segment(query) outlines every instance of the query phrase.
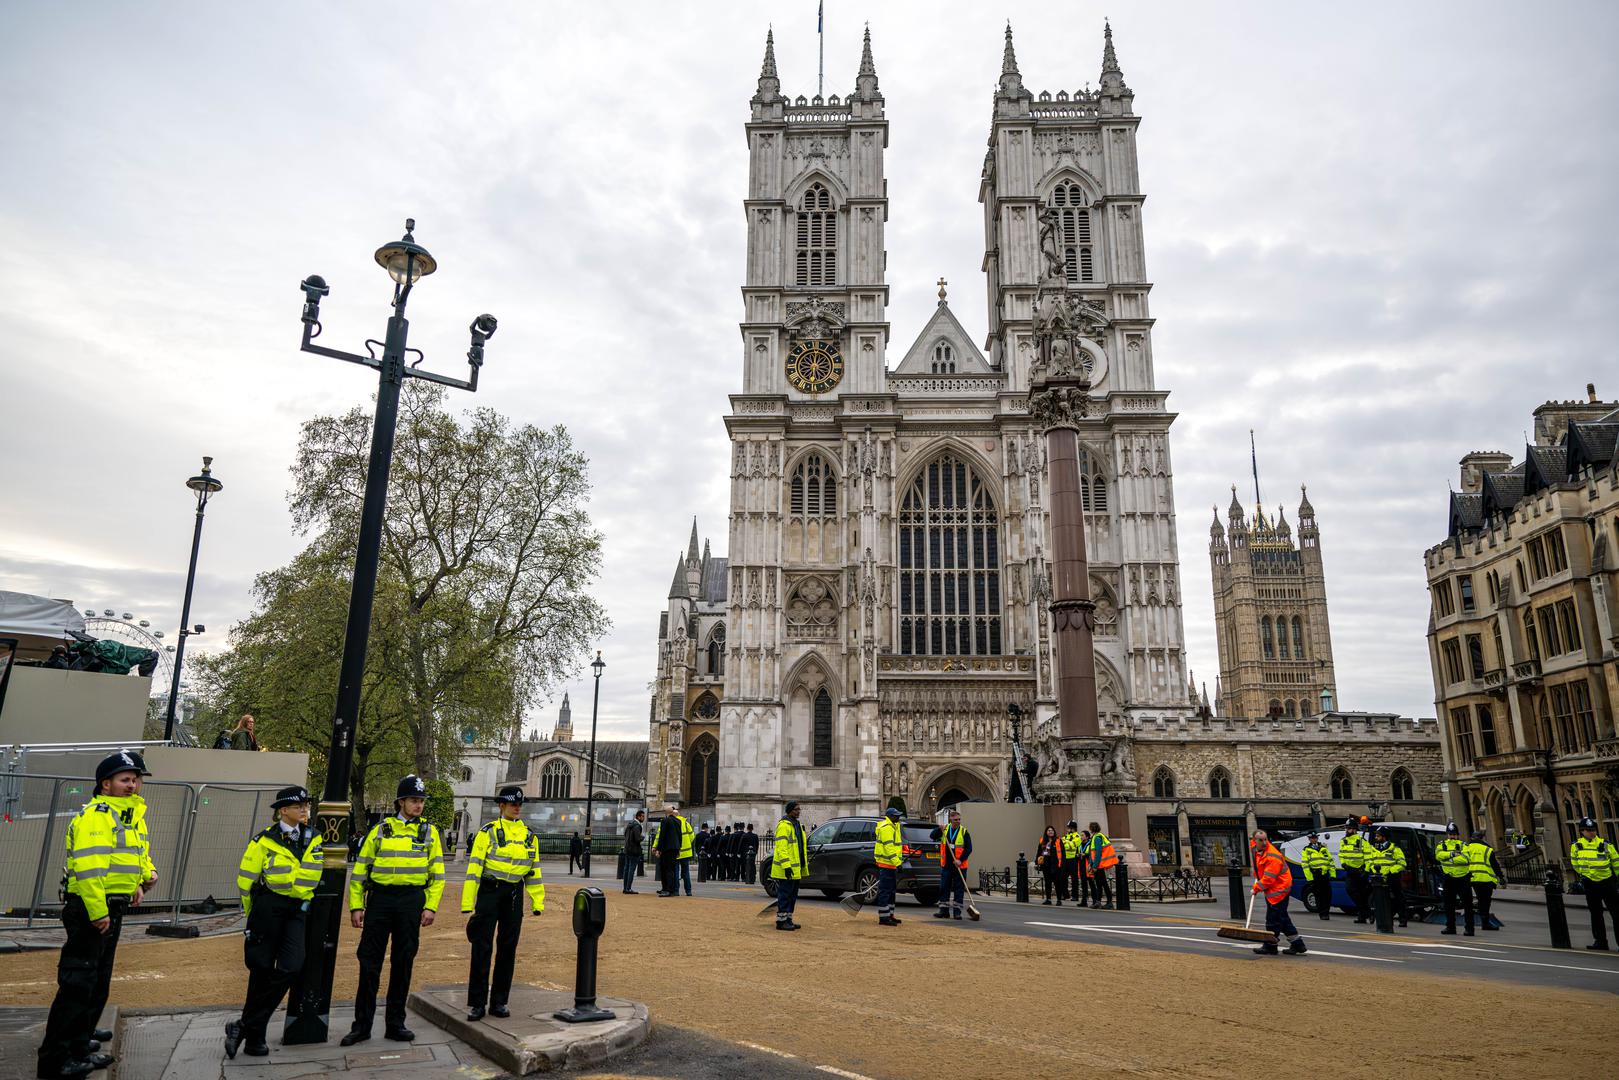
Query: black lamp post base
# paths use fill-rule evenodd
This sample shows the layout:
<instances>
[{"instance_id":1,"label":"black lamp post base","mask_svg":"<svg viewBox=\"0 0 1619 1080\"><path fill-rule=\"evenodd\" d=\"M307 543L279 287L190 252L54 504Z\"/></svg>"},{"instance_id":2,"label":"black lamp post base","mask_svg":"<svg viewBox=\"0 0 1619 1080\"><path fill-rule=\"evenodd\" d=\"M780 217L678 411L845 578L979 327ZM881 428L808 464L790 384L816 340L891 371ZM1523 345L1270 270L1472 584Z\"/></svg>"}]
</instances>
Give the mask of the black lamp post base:
<instances>
[{"instance_id":1,"label":"black lamp post base","mask_svg":"<svg viewBox=\"0 0 1619 1080\"><path fill-rule=\"evenodd\" d=\"M579 1005L553 1013L553 1017L566 1023L581 1023L617 1019L616 1013L612 1010L604 1009L589 1003L589 1005Z\"/></svg>"}]
</instances>

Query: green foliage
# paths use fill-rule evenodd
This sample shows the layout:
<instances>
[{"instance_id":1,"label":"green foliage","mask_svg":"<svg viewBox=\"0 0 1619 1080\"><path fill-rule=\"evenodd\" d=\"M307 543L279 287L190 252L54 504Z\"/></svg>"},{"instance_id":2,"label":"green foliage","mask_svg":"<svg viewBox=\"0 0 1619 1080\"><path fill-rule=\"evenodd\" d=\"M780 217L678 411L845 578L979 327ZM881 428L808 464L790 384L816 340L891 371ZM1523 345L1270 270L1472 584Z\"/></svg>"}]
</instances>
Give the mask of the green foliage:
<instances>
[{"instance_id":1,"label":"green foliage","mask_svg":"<svg viewBox=\"0 0 1619 1080\"><path fill-rule=\"evenodd\" d=\"M426 780L427 794L423 818L437 828L441 835L447 832L454 823L454 795L452 786L448 782L438 779Z\"/></svg>"}]
</instances>

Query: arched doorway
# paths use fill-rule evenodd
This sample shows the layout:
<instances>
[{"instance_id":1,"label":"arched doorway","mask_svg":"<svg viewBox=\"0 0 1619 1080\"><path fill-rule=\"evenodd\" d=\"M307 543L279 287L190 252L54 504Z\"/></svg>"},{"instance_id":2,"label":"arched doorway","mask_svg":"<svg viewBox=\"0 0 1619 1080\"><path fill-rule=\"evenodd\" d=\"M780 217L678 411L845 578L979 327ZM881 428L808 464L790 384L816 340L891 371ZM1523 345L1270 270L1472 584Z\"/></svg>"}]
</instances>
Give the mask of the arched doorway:
<instances>
[{"instance_id":1,"label":"arched doorway","mask_svg":"<svg viewBox=\"0 0 1619 1080\"><path fill-rule=\"evenodd\" d=\"M688 755L686 802L688 806L707 806L713 804L717 795L718 777L718 742L711 734L704 734L695 741Z\"/></svg>"},{"instance_id":2,"label":"arched doorway","mask_svg":"<svg viewBox=\"0 0 1619 1080\"><path fill-rule=\"evenodd\" d=\"M926 784L917 803L925 808L927 813L931 814L959 803L970 801L999 801L989 782L976 772L963 767L952 767L943 771Z\"/></svg>"}]
</instances>

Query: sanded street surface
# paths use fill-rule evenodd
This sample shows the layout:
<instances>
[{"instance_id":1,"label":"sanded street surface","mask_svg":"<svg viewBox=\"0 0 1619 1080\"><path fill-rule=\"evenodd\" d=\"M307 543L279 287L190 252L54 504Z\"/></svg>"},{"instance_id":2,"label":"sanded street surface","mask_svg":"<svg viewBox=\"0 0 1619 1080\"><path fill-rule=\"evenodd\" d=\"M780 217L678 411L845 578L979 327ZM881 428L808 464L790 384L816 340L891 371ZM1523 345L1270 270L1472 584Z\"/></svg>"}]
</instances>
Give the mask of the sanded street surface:
<instances>
[{"instance_id":1,"label":"sanded street surface","mask_svg":"<svg viewBox=\"0 0 1619 1080\"><path fill-rule=\"evenodd\" d=\"M911 903L900 908L905 925L888 930L822 902L801 904L802 931L785 935L754 914L764 897L739 889L728 898L665 899L609 893L609 921L601 952L601 992L647 1002L655 1019L809 1068L825 1066L880 1080L935 1080L943 1074L1008 1080L1086 1074L1108 1077L1250 1077L1256 1048L1285 1044L1288 1060L1309 1061L1311 1076L1554 1077L1609 1074L1619 1021L1612 994L1422 973L1409 964L1303 958L1258 958L1223 945L1213 956L1170 952L1053 928L1048 938L941 924ZM239 937L186 941L129 939L121 946L113 1001L134 1006L209 1004L238 1000L243 984ZM550 878L547 915L527 922L518 963L517 978L551 987L571 984L575 945L565 916L573 886ZM459 979L468 955L463 916L449 911L423 935L416 984ZM37 952L5 957L4 1003L45 1004L54 990L54 953ZM336 995L354 994L353 933L346 931ZM1375 1023L1376 1038L1342 1039L1346 1005L1360 1023ZM986 907L986 921L1034 921L1025 906ZM952 1072L940 1063L944 1053L961 1066Z\"/></svg>"}]
</instances>

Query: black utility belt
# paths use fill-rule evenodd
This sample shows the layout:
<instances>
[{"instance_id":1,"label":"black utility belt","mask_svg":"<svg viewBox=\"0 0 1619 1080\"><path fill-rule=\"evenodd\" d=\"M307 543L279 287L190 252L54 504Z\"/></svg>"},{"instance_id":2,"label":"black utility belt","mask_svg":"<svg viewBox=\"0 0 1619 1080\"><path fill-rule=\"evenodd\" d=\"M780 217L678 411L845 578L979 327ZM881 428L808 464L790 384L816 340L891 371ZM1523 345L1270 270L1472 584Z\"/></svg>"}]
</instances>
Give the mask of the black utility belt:
<instances>
[{"instance_id":1,"label":"black utility belt","mask_svg":"<svg viewBox=\"0 0 1619 1080\"><path fill-rule=\"evenodd\" d=\"M427 883L417 884L389 884L373 883L368 886L370 892L393 893L402 893L418 891L426 891Z\"/></svg>"},{"instance_id":2,"label":"black utility belt","mask_svg":"<svg viewBox=\"0 0 1619 1080\"><path fill-rule=\"evenodd\" d=\"M480 883L480 887L487 887L517 889L523 883L510 881L489 877L483 877L479 879Z\"/></svg>"}]
</instances>

